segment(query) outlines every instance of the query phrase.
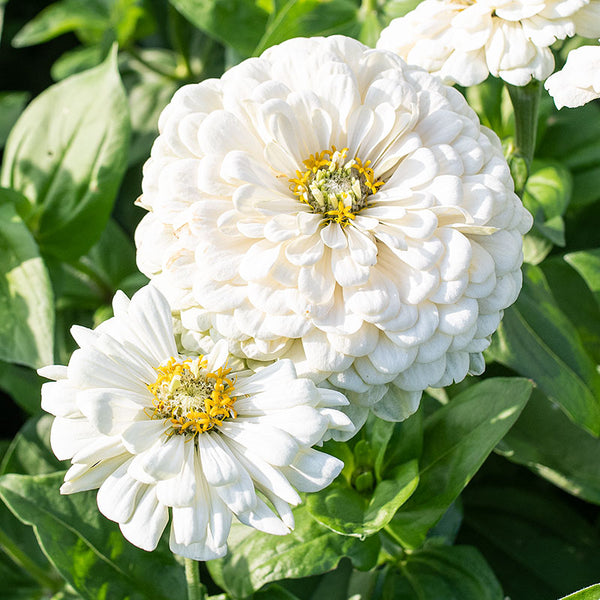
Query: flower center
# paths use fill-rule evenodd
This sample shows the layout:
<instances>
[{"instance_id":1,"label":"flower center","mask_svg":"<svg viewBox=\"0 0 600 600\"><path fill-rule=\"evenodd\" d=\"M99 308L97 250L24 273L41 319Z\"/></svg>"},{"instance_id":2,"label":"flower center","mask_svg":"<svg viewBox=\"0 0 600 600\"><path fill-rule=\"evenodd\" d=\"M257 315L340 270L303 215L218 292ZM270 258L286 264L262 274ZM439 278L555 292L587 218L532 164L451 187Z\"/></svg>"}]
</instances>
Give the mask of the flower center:
<instances>
[{"instance_id":1,"label":"flower center","mask_svg":"<svg viewBox=\"0 0 600 600\"><path fill-rule=\"evenodd\" d=\"M209 431L216 425L221 425L226 418L234 418L238 415L233 407L236 398L230 396L234 390L234 381L226 377L232 369L220 367L214 373L206 371L206 361L200 356L194 359L186 359L180 362L172 356L165 365L156 368L158 375L155 382L147 386L153 397L154 412L149 417L155 419L169 419L171 427L167 435L180 434L194 435Z\"/></svg>"},{"instance_id":2,"label":"flower center","mask_svg":"<svg viewBox=\"0 0 600 600\"><path fill-rule=\"evenodd\" d=\"M356 214L368 205L369 197L375 194L384 182L375 179L373 169L369 167L371 161L362 162L361 158L347 159L348 147L338 151L333 145L331 150L325 150L312 155L302 163L307 167L304 172L296 171L296 177L290 179L290 190L303 202L309 205L315 213L323 213L325 223L335 222L345 227L354 219Z\"/></svg>"}]
</instances>

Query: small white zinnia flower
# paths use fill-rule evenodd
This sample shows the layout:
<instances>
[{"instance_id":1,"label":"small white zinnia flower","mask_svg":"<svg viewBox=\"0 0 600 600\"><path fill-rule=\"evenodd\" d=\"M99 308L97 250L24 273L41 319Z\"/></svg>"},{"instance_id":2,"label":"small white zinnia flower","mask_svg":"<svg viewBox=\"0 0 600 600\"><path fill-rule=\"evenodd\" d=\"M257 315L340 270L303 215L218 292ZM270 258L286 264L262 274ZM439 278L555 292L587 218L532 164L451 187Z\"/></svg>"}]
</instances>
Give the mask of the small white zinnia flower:
<instances>
[{"instance_id":1,"label":"small white zinnia flower","mask_svg":"<svg viewBox=\"0 0 600 600\"><path fill-rule=\"evenodd\" d=\"M350 38L336 37L290 40L232 68L221 78L181 88L159 118L160 135L144 168L142 206L149 211L136 232L139 266L167 296L183 325L182 344L192 347L205 331L215 340L227 338L232 354L263 362L284 356L293 359L299 372L320 384L348 389L351 416L358 427L365 421L370 406L380 417L398 421L416 410L423 389L462 380L468 372L482 373L483 354L505 308L515 301L521 286L522 236L532 222L513 190L513 183L497 136L482 126L459 92L389 52L371 49Z\"/></svg>"},{"instance_id":2,"label":"small white zinnia flower","mask_svg":"<svg viewBox=\"0 0 600 600\"><path fill-rule=\"evenodd\" d=\"M554 68L554 61L550 46L557 40L578 34L593 38L600 36L600 2L596 0L425 0L403 17L394 20L382 32L376 47L393 51L412 64L418 65L439 76L447 83L471 86L484 81L490 73L516 86L524 86L532 79L543 80L551 74Z\"/></svg>"},{"instance_id":3,"label":"small white zinnia flower","mask_svg":"<svg viewBox=\"0 0 600 600\"><path fill-rule=\"evenodd\" d=\"M53 381L42 386L42 408L56 416L51 431L51 446L59 460L72 459L61 492L66 494L98 488L97 503L102 514L119 524L125 538L144 550L154 550L171 516L170 547L174 553L201 561L223 556L233 514L244 524L275 535L287 534L295 525L290 507L301 502L297 491L317 491L329 484L339 473L344 463L310 447L324 439L329 429L353 427L347 417L332 407L348 403L341 393L317 388L310 380L297 378L292 362L281 360L257 372L236 372L227 366L226 343L218 343L208 356L182 357L175 346L170 308L161 293L149 285L129 299L119 292L113 302L115 316L93 330L75 326L72 331L80 347L74 352L68 366L48 366L38 372Z\"/></svg>"},{"instance_id":4,"label":"small white zinnia flower","mask_svg":"<svg viewBox=\"0 0 600 600\"><path fill-rule=\"evenodd\" d=\"M600 97L600 46L584 46L569 52L565 66L546 80L545 87L553 98L558 109L565 107L578 107Z\"/></svg>"}]
</instances>

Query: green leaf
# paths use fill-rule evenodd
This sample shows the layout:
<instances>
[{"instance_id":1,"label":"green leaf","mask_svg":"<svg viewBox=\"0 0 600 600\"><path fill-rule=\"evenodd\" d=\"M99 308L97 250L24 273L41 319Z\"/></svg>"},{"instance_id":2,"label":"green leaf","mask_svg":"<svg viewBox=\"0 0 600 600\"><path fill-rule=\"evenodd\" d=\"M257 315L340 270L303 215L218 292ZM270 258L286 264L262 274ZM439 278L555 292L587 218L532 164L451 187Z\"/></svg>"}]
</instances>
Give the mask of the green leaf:
<instances>
[{"instance_id":1,"label":"green leaf","mask_svg":"<svg viewBox=\"0 0 600 600\"><path fill-rule=\"evenodd\" d=\"M546 278L553 295L560 309L575 327L583 345L594 361L600 365L600 288L596 299L581 274L563 257L556 256L544 261L540 266ZM593 268L590 272L592 278L595 274Z\"/></svg>"},{"instance_id":2,"label":"green leaf","mask_svg":"<svg viewBox=\"0 0 600 600\"><path fill-rule=\"evenodd\" d=\"M168 600L185 597L186 590L183 568L175 562L174 557L165 545L161 544L154 552L148 553L136 548L127 542L120 533L118 525L104 518L97 509L94 492L83 492L63 497L58 491L64 476L63 472L54 474L33 476L9 474L0 477L0 496L20 520L33 526L42 549L61 574L84 598L110 600Z\"/></svg>"},{"instance_id":3,"label":"green leaf","mask_svg":"<svg viewBox=\"0 0 600 600\"><path fill-rule=\"evenodd\" d=\"M499 445L498 451L512 461L526 466L555 485L572 494L589 502L600 504L600 441L571 422L557 406L550 402L539 391L535 390L532 397L519 419Z\"/></svg>"},{"instance_id":4,"label":"green leaf","mask_svg":"<svg viewBox=\"0 0 600 600\"><path fill-rule=\"evenodd\" d=\"M268 14L260 0L169 0L172 5L194 25L225 45L230 45L244 57L250 56L259 42L267 24Z\"/></svg>"},{"instance_id":5,"label":"green leaf","mask_svg":"<svg viewBox=\"0 0 600 600\"><path fill-rule=\"evenodd\" d=\"M31 212L26 217L27 224L34 233L42 252L54 255L63 260L74 260L89 249L98 239L107 222L126 166L129 135L129 119L127 101L116 67L116 56L114 51L99 67L71 77L47 89L27 107L10 134L5 153L1 177L2 185L17 190L31 201Z\"/></svg>"},{"instance_id":6,"label":"green leaf","mask_svg":"<svg viewBox=\"0 0 600 600\"><path fill-rule=\"evenodd\" d=\"M362 538L374 534L388 524L398 509L410 496L418 485L418 462L414 460L394 469L394 477L378 482L371 498L366 498L341 481L335 482L322 491L308 495L306 502L309 512L321 524L337 533Z\"/></svg>"},{"instance_id":7,"label":"green leaf","mask_svg":"<svg viewBox=\"0 0 600 600\"><path fill-rule=\"evenodd\" d=\"M553 297L542 272L538 267L524 267L524 283L518 301L506 311L488 354L493 359L511 368L521 375L531 378L549 398L560 405L572 420L596 435L600 435L600 377L592 360L578 337L576 329L560 310Z\"/></svg>"},{"instance_id":8,"label":"green leaf","mask_svg":"<svg viewBox=\"0 0 600 600\"><path fill-rule=\"evenodd\" d=\"M13 46L18 47L30 46L48 41L68 32L75 32L84 44L96 44L104 40L117 41L122 47L136 37L136 30L140 25L139 21L146 19L146 12L139 4L139 0L61 0L45 8L22 28L12 40Z\"/></svg>"},{"instance_id":9,"label":"green leaf","mask_svg":"<svg viewBox=\"0 0 600 600\"><path fill-rule=\"evenodd\" d=\"M404 547L415 548L422 544L429 529L437 523L479 468L489 454L514 423L528 400L532 388L531 381L515 378L494 378L472 385L426 419L424 433L423 452L420 462L420 480L416 491L399 510L386 528Z\"/></svg>"},{"instance_id":10,"label":"green leaf","mask_svg":"<svg viewBox=\"0 0 600 600\"><path fill-rule=\"evenodd\" d=\"M14 125L25 106L30 96L28 92L0 92L0 149L4 147L10 131Z\"/></svg>"},{"instance_id":11,"label":"green leaf","mask_svg":"<svg viewBox=\"0 0 600 600\"><path fill-rule=\"evenodd\" d=\"M468 546L430 547L430 548L406 555L400 563L400 571L390 570L384 584L383 596L384 600L461 600L503 600L502 588L492 570L477 549Z\"/></svg>"},{"instance_id":12,"label":"green leaf","mask_svg":"<svg viewBox=\"0 0 600 600\"><path fill-rule=\"evenodd\" d=\"M467 490L464 496L465 516L459 539L461 543L476 545L489 563L503 585L505 594L513 599L546 600L562 596L597 581L600 561L600 537L590 522L583 518L577 510L564 501L557 491L546 485L538 490L513 487L499 480L495 485L483 485Z\"/></svg>"},{"instance_id":13,"label":"green leaf","mask_svg":"<svg viewBox=\"0 0 600 600\"><path fill-rule=\"evenodd\" d=\"M335 34L357 35L361 27L357 22L357 5L349 0L274 0L274 9L269 18L264 33L258 42L253 53L256 57L269 47L295 37L321 36Z\"/></svg>"},{"instance_id":14,"label":"green leaf","mask_svg":"<svg viewBox=\"0 0 600 600\"><path fill-rule=\"evenodd\" d=\"M33 475L53 473L67 468L68 464L57 459L51 450L50 443L50 432L54 417L46 414L39 417L29 419L14 438L0 465L0 474L10 473L27 474Z\"/></svg>"},{"instance_id":15,"label":"green leaf","mask_svg":"<svg viewBox=\"0 0 600 600\"><path fill-rule=\"evenodd\" d=\"M18 363L34 367L39 367L53 362L53 344L54 312L52 292L49 277L37 246L30 232L19 216L13 203L15 194L8 190L0 189L0 360Z\"/></svg>"},{"instance_id":16,"label":"green leaf","mask_svg":"<svg viewBox=\"0 0 600 600\"><path fill-rule=\"evenodd\" d=\"M292 533L283 537L279 537L253 530L244 526L232 526L229 541L230 553L224 558L208 562L207 566L213 579L235 599L244 598L267 583L288 578L298 578L323 573L332 570L344 556L349 557L357 568L366 570L374 566L379 550L379 543L376 537L371 537L363 541L347 536L341 536L322 526L311 518L305 506L300 506L294 512L296 527Z\"/></svg>"},{"instance_id":17,"label":"green leaf","mask_svg":"<svg viewBox=\"0 0 600 600\"><path fill-rule=\"evenodd\" d=\"M600 306L600 248L592 250L576 252L565 255L565 259L581 276L585 281L589 288L593 293Z\"/></svg>"},{"instance_id":18,"label":"green leaf","mask_svg":"<svg viewBox=\"0 0 600 600\"><path fill-rule=\"evenodd\" d=\"M79 46L62 54L53 64L51 68L51 76L56 81L60 81L68 77L98 66L106 57L110 48L106 48L104 44L97 44L89 46Z\"/></svg>"},{"instance_id":19,"label":"green leaf","mask_svg":"<svg viewBox=\"0 0 600 600\"><path fill-rule=\"evenodd\" d=\"M43 380L35 371L29 368L14 364L4 362L0 362L0 388L7 393L13 398L14 402L30 414L37 414L41 411L40 400L40 393Z\"/></svg>"},{"instance_id":20,"label":"green leaf","mask_svg":"<svg viewBox=\"0 0 600 600\"><path fill-rule=\"evenodd\" d=\"M532 162L531 173L527 181L523 197L524 206L534 215L534 224L532 230L534 237L541 238L559 246L565 246L565 238L564 234L565 226L562 218L568 206L572 192L572 181L570 172L559 164L546 163L538 160ZM540 262L545 257L538 252L534 255L526 244L525 249L525 260L533 264ZM552 246L546 246L548 253Z\"/></svg>"},{"instance_id":21,"label":"green leaf","mask_svg":"<svg viewBox=\"0 0 600 600\"><path fill-rule=\"evenodd\" d=\"M598 600L600 597L600 584L596 584L569 595L562 598L561 600Z\"/></svg>"},{"instance_id":22,"label":"green leaf","mask_svg":"<svg viewBox=\"0 0 600 600\"><path fill-rule=\"evenodd\" d=\"M104 2L95 0L63 0L48 6L22 28L15 36L12 41L12 45L17 48L43 43L66 33L78 30L88 30L90 36L100 38L107 25L108 15Z\"/></svg>"},{"instance_id":23,"label":"green leaf","mask_svg":"<svg viewBox=\"0 0 600 600\"><path fill-rule=\"evenodd\" d=\"M49 443L50 429L53 417L47 415L28 420L13 440L0 465L0 474L11 472L23 474L48 473L64 467L64 463L57 460L51 452ZM38 580L45 585L57 575L42 552L31 527L24 524L14 516L4 503L0 503L0 544L15 562L33 575L37 576Z\"/></svg>"}]
</instances>

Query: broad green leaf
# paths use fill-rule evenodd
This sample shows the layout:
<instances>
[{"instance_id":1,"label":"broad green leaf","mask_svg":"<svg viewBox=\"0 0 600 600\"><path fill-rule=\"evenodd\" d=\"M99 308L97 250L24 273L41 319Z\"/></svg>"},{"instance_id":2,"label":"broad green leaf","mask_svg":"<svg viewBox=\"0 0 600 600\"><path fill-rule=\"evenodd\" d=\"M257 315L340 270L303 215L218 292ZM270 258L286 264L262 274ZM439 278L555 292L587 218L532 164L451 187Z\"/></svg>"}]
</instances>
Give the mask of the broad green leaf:
<instances>
[{"instance_id":1,"label":"broad green leaf","mask_svg":"<svg viewBox=\"0 0 600 600\"><path fill-rule=\"evenodd\" d=\"M544 261L540 266L559 308L575 327L580 338L586 350L597 364L600 364L600 287L596 299L589 286L594 284L588 279L587 283L578 270L564 257L556 256ZM595 276L594 266L590 271L590 276ZM574 253L573 256L581 256L588 253Z\"/></svg>"},{"instance_id":2,"label":"broad green leaf","mask_svg":"<svg viewBox=\"0 0 600 600\"><path fill-rule=\"evenodd\" d=\"M54 316L53 297L48 274L35 242L30 232L18 214L13 203L14 195L10 190L0 189L0 360L37 367L53 363L53 342Z\"/></svg>"},{"instance_id":3,"label":"broad green leaf","mask_svg":"<svg viewBox=\"0 0 600 600\"><path fill-rule=\"evenodd\" d=\"M84 598L110 600L168 600L185 597L185 582L183 570L165 545L161 544L158 549L150 553L136 548L124 539L117 525L101 515L96 506L95 491L63 496L58 491L65 474L61 473L33 476L10 474L0 477L0 496L19 519L33 526L42 549L61 574Z\"/></svg>"},{"instance_id":4,"label":"broad green leaf","mask_svg":"<svg viewBox=\"0 0 600 600\"><path fill-rule=\"evenodd\" d=\"M371 498L365 497L341 481L335 482L322 491L308 495L306 502L308 510L318 522L337 533L362 538L373 534L387 525L398 509L412 494L418 484L418 462L414 460L394 469L393 477L377 482Z\"/></svg>"},{"instance_id":5,"label":"broad green leaf","mask_svg":"<svg viewBox=\"0 0 600 600\"><path fill-rule=\"evenodd\" d=\"M63 260L74 260L89 249L98 239L107 222L126 166L129 135L129 119L127 101L116 67L116 55L114 51L99 67L71 77L47 89L28 106L11 132L6 148L1 176L2 185L17 190L31 201L31 211L25 218L43 253L52 254Z\"/></svg>"},{"instance_id":6,"label":"broad green leaf","mask_svg":"<svg viewBox=\"0 0 600 600\"><path fill-rule=\"evenodd\" d=\"M22 28L15 36L12 41L12 45L17 48L34 45L48 41L65 33L80 30L87 30L91 37L100 38L107 24L108 16L104 3L97 0L62 0L48 6Z\"/></svg>"},{"instance_id":7,"label":"broad green leaf","mask_svg":"<svg viewBox=\"0 0 600 600\"><path fill-rule=\"evenodd\" d=\"M350 536L341 536L322 526L311 518L305 506L300 506L294 512L296 523L294 531L287 536L279 537L253 530L244 526L233 525L229 539L230 552L225 558L207 562L207 566L215 582L235 599L244 598L267 583L288 578L306 577L327 572L334 568L343 556L349 557L358 569L368 569L375 565L379 549L379 542L375 536L362 541Z\"/></svg>"},{"instance_id":8,"label":"broad green leaf","mask_svg":"<svg viewBox=\"0 0 600 600\"><path fill-rule=\"evenodd\" d=\"M8 0L0 0L0 39L3 31L4 15L5 6Z\"/></svg>"},{"instance_id":9,"label":"broad green leaf","mask_svg":"<svg viewBox=\"0 0 600 600\"><path fill-rule=\"evenodd\" d=\"M469 387L425 420L423 451L420 461L420 478L418 487L406 503L402 506L388 525L387 529L404 547L415 548L421 545L427 533L440 519L482 464L485 459L514 423L528 400L532 387L531 382L517 378L492 378Z\"/></svg>"},{"instance_id":10,"label":"broad green leaf","mask_svg":"<svg viewBox=\"0 0 600 600\"><path fill-rule=\"evenodd\" d=\"M4 362L0 362L0 388L7 393L13 398L14 402L30 414L37 414L41 411L40 400L40 392L43 379L32 369L18 365Z\"/></svg>"},{"instance_id":11,"label":"broad green leaf","mask_svg":"<svg viewBox=\"0 0 600 600\"><path fill-rule=\"evenodd\" d=\"M593 292L598 303L600 306L600 249L576 252L565 255L565 259L581 276L585 281L591 291Z\"/></svg>"},{"instance_id":12,"label":"broad green leaf","mask_svg":"<svg viewBox=\"0 0 600 600\"><path fill-rule=\"evenodd\" d=\"M549 398L560 405L572 420L596 435L600 435L600 377L593 362L580 340L574 327L557 306L541 270L537 267L524 267L524 283L518 301L506 311L488 354L493 359L511 368L521 375L531 378Z\"/></svg>"},{"instance_id":13,"label":"broad green leaf","mask_svg":"<svg viewBox=\"0 0 600 600\"><path fill-rule=\"evenodd\" d=\"M600 504L600 440L573 424L556 405L550 402L538 391L534 390L532 397L517 422L498 446L498 450L513 462L525 465L541 476L568 492L589 502Z\"/></svg>"},{"instance_id":14,"label":"broad green leaf","mask_svg":"<svg viewBox=\"0 0 600 600\"><path fill-rule=\"evenodd\" d=\"M138 0L61 0L48 6L22 28L12 40L13 46L18 47L30 46L48 41L68 32L75 32L85 44L96 44L107 38L118 42L120 46L125 45L135 37L135 32L140 20L144 19L146 14Z\"/></svg>"},{"instance_id":15,"label":"broad green leaf","mask_svg":"<svg viewBox=\"0 0 600 600\"><path fill-rule=\"evenodd\" d=\"M172 5L194 25L225 45L230 45L244 57L250 56L259 42L267 25L268 13L260 0L169 0Z\"/></svg>"},{"instance_id":16,"label":"broad green leaf","mask_svg":"<svg viewBox=\"0 0 600 600\"><path fill-rule=\"evenodd\" d=\"M596 584L564 597L560 600L598 600L600 597L600 584Z\"/></svg>"},{"instance_id":17,"label":"broad green leaf","mask_svg":"<svg viewBox=\"0 0 600 600\"><path fill-rule=\"evenodd\" d=\"M505 594L513 599L542 600L554 599L591 584L597 581L600 561L600 537L592 525L555 490L549 484L538 489L510 486L500 480L495 484L475 487L467 490L464 496L465 515L459 538L460 543L476 545L503 584Z\"/></svg>"},{"instance_id":18,"label":"broad green leaf","mask_svg":"<svg viewBox=\"0 0 600 600\"><path fill-rule=\"evenodd\" d=\"M253 54L257 56L269 47L295 37L306 36L304 37L337 34L355 35L359 33L360 27L357 21L357 5L349 0L274 0L274 9L269 18L264 33L258 42Z\"/></svg>"},{"instance_id":19,"label":"broad green leaf","mask_svg":"<svg viewBox=\"0 0 600 600\"><path fill-rule=\"evenodd\" d=\"M4 147L10 131L24 108L29 98L29 92L0 92L0 149Z\"/></svg>"},{"instance_id":20,"label":"broad green leaf","mask_svg":"<svg viewBox=\"0 0 600 600\"><path fill-rule=\"evenodd\" d=\"M384 584L382 600L503 600L504 596L500 585L492 570L476 548L465 546L441 546L428 548L407 555L401 560L398 571L390 570Z\"/></svg>"}]
</instances>

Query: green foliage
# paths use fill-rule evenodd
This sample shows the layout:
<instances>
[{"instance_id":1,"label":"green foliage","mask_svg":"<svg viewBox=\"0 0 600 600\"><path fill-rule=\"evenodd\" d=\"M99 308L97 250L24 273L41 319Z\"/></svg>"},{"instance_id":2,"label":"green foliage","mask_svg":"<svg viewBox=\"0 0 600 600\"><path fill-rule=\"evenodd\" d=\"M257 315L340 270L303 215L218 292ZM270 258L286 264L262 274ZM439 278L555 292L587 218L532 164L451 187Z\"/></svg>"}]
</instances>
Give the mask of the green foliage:
<instances>
[{"instance_id":1,"label":"green foliage","mask_svg":"<svg viewBox=\"0 0 600 600\"><path fill-rule=\"evenodd\" d=\"M417 548L422 544L428 531L443 515L497 444L516 421L531 393L531 383L524 379L512 378L497 378L484 381L468 388L426 419L424 425L423 450L419 463L419 484L415 492L396 514L388 526L389 533L406 548Z\"/></svg>"},{"instance_id":2,"label":"green foliage","mask_svg":"<svg viewBox=\"0 0 600 600\"><path fill-rule=\"evenodd\" d=\"M185 584L182 567L176 563L166 544L150 554L135 548L122 537L117 524L110 522L98 512L95 500L95 492L87 492L66 496L61 495L58 490L65 474L61 472L47 475L28 475L6 474L0 478L0 497L22 522L33 526L40 545L47 557L66 580L86 599L103 598L107 600L159 600L185 596Z\"/></svg>"},{"instance_id":3,"label":"green foliage","mask_svg":"<svg viewBox=\"0 0 600 600\"><path fill-rule=\"evenodd\" d=\"M67 260L76 259L89 249L100 236L107 222L126 165L129 135L129 116L126 98L116 68L116 57L113 52L103 64L94 69L72 77L48 89L31 103L19 119L12 131L7 144L1 174L1 185L21 192L31 204L20 214L34 234L42 252Z\"/></svg>"},{"instance_id":4,"label":"green foliage","mask_svg":"<svg viewBox=\"0 0 600 600\"><path fill-rule=\"evenodd\" d=\"M546 399L541 392L535 389L532 397L520 418L504 438L498 448L501 453L514 462L525 465L555 485L574 495L593 503L600 504L600 440L573 424L557 406Z\"/></svg>"},{"instance_id":5,"label":"green foliage","mask_svg":"<svg viewBox=\"0 0 600 600\"><path fill-rule=\"evenodd\" d=\"M504 600L501 586L485 560L476 549L468 546L438 547L433 546L417 552L407 554L396 569L392 569L388 572L383 587L382 600L411 600L415 599L458 600Z\"/></svg>"},{"instance_id":6,"label":"green foliage","mask_svg":"<svg viewBox=\"0 0 600 600\"><path fill-rule=\"evenodd\" d=\"M214 600L253 599L258 600L553 600L595 600L599 599L600 409L600 104L558 111L544 93L537 118L538 138L533 163L517 150L524 126L531 133L534 116L515 115L505 84L490 76L485 82L462 91L482 122L500 137L524 203L535 219L524 243L524 285L519 300L508 310L487 354L488 373L442 390L427 390L418 411L404 422L392 423L371 415L359 435L345 443L326 442L325 450L346 462L339 479L321 492L306 495L294 512L297 528L288 536L276 537L235 524L229 541L230 553L201 571ZM111 315L111 298L119 288L130 296L148 280L137 271L133 233L142 213L132 205L140 190L141 170L157 134L159 115L179 86L220 75L235 63L295 36L346 34L373 46L389 21L414 9L419 0L69 0L36 2L40 12L21 21L0 0L0 33L4 24L4 49L29 62L8 67L31 71L33 81L59 81L28 103L37 90L0 92L0 148L4 148L0 181L0 385L6 439L0 441L0 600L151 600L186 598L184 571L163 540L155 553L139 551L123 539L117 525L99 515L93 491L63 497L58 490L67 464L56 460L50 447L51 416L41 416L39 365L67 362L75 345L68 331L73 323L94 326ZM582 40L574 37L557 50L558 65ZM392 386L379 411L397 408ZM39 60L48 49L54 63Z\"/></svg>"},{"instance_id":7,"label":"green foliage","mask_svg":"<svg viewBox=\"0 0 600 600\"><path fill-rule=\"evenodd\" d=\"M551 489L512 487L497 479L495 483L468 490L465 496L465 518L460 542L476 545L485 557L503 584L505 594L514 599L541 600L556 598L597 581L597 569L600 559L600 537L592 525Z\"/></svg>"},{"instance_id":8,"label":"green foliage","mask_svg":"<svg viewBox=\"0 0 600 600\"><path fill-rule=\"evenodd\" d=\"M326 572L334 568L342 557L348 556L358 569L369 569L375 565L379 549L379 543L376 537L370 537L363 541L351 536L339 535L312 519L305 506L300 506L294 512L296 524L293 533L283 537L278 537L240 526L233 526L229 539L231 551L224 559L210 561L207 565L213 579L235 599L246 597L266 583L287 578L305 577Z\"/></svg>"},{"instance_id":9,"label":"green foliage","mask_svg":"<svg viewBox=\"0 0 600 600\"><path fill-rule=\"evenodd\" d=\"M600 435L600 406L597 400L600 395L600 377L595 364L578 337L576 329L558 307L548 286L542 271L536 267L531 266L524 269L524 282L520 296L516 303L506 311L489 354L493 359L510 367L523 376L530 377L550 399L558 403L572 420L596 435Z\"/></svg>"},{"instance_id":10,"label":"green foliage","mask_svg":"<svg viewBox=\"0 0 600 600\"><path fill-rule=\"evenodd\" d=\"M53 296L47 271L41 258L34 238L17 212L18 203L22 199L14 192L0 188L0 360L37 367L50 363L53 357L52 336L54 321Z\"/></svg>"},{"instance_id":11,"label":"green foliage","mask_svg":"<svg viewBox=\"0 0 600 600\"><path fill-rule=\"evenodd\" d=\"M313 517L320 523L335 532L361 538L372 535L387 525L401 505L408 499L415 489L419 478L417 461L411 461L396 468L393 477L377 482L370 497L363 495L341 482L332 484L320 492L307 496L307 507Z\"/></svg>"}]
</instances>

